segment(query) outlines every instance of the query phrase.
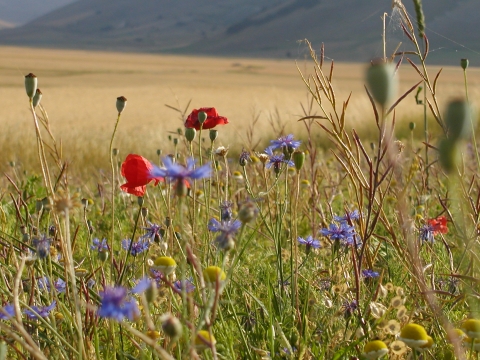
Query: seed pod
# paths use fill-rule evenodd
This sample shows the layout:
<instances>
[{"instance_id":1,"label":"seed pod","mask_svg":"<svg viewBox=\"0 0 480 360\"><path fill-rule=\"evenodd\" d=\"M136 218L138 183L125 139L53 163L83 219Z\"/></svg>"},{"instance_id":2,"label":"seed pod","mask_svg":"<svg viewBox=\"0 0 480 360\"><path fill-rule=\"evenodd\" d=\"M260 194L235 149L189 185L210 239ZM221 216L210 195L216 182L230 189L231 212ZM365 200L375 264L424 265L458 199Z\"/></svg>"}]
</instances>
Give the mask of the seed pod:
<instances>
[{"instance_id":1,"label":"seed pod","mask_svg":"<svg viewBox=\"0 0 480 360\"><path fill-rule=\"evenodd\" d=\"M117 110L120 115L124 109L126 105L127 99L123 96L121 96L117 98L116 105Z\"/></svg>"},{"instance_id":2,"label":"seed pod","mask_svg":"<svg viewBox=\"0 0 480 360\"><path fill-rule=\"evenodd\" d=\"M473 118L471 108L467 101L463 99L457 99L452 101L448 104L445 117L445 121L448 133L448 138L456 141L461 138L465 139L469 137L471 133L471 126L470 122Z\"/></svg>"},{"instance_id":3,"label":"seed pod","mask_svg":"<svg viewBox=\"0 0 480 360\"><path fill-rule=\"evenodd\" d=\"M466 70L468 68L469 64L469 60L465 58L463 59L461 59L460 64L463 70Z\"/></svg>"},{"instance_id":4,"label":"seed pod","mask_svg":"<svg viewBox=\"0 0 480 360\"><path fill-rule=\"evenodd\" d=\"M26 92L29 98L32 99L34 96L36 92L37 88L37 78L33 73L29 73L29 74L25 76L25 86Z\"/></svg>"},{"instance_id":5,"label":"seed pod","mask_svg":"<svg viewBox=\"0 0 480 360\"><path fill-rule=\"evenodd\" d=\"M196 132L195 128L186 128L185 131L185 137L187 141L191 143L195 138L196 134Z\"/></svg>"},{"instance_id":6,"label":"seed pod","mask_svg":"<svg viewBox=\"0 0 480 360\"><path fill-rule=\"evenodd\" d=\"M209 132L209 137L212 142L215 141L218 136L218 130L212 129Z\"/></svg>"},{"instance_id":7,"label":"seed pod","mask_svg":"<svg viewBox=\"0 0 480 360\"><path fill-rule=\"evenodd\" d=\"M41 90L37 88L35 94L33 98L33 106L34 108L38 106L40 103L42 98L42 94Z\"/></svg>"},{"instance_id":8,"label":"seed pod","mask_svg":"<svg viewBox=\"0 0 480 360\"><path fill-rule=\"evenodd\" d=\"M182 326L178 318L175 317L170 314L166 314L161 317L162 324L162 328L166 335L167 335L173 339L177 339L181 336L183 331Z\"/></svg>"},{"instance_id":9,"label":"seed pod","mask_svg":"<svg viewBox=\"0 0 480 360\"><path fill-rule=\"evenodd\" d=\"M451 173L455 169L457 165L459 160L459 156L457 148L457 142L451 139L444 138L441 142L439 146L439 161L446 173Z\"/></svg>"},{"instance_id":10,"label":"seed pod","mask_svg":"<svg viewBox=\"0 0 480 360\"><path fill-rule=\"evenodd\" d=\"M367 69L367 85L375 101L385 107L389 101L394 98L397 90L397 78L395 75L395 66L390 63L386 63L382 62L375 62Z\"/></svg>"},{"instance_id":11,"label":"seed pod","mask_svg":"<svg viewBox=\"0 0 480 360\"><path fill-rule=\"evenodd\" d=\"M297 171L300 171L303 166L305 159L305 153L301 151L295 151L293 154L293 160Z\"/></svg>"},{"instance_id":12,"label":"seed pod","mask_svg":"<svg viewBox=\"0 0 480 360\"><path fill-rule=\"evenodd\" d=\"M414 122L410 122L409 125L409 129L412 131L415 129L416 125Z\"/></svg>"},{"instance_id":13,"label":"seed pod","mask_svg":"<svg viewBox=\"0 0 480 360\"><path fill-rule=\"evenodd\" d=\"M200 111L197 116L198 116L198 120L200 124L203 124L206 120L208 116L204 111Z\"/></svg>"}]
</instances>

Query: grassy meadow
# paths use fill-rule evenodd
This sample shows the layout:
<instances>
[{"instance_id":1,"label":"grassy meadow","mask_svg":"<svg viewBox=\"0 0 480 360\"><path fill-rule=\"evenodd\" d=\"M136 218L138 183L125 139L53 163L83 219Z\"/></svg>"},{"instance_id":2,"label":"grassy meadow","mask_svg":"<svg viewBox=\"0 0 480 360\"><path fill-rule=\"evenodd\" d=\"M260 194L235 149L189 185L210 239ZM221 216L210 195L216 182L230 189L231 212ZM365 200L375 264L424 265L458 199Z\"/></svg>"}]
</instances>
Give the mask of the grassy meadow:
<instances>
[{"instance_id":1,"label":"grassy meadow","mask_svg":"<svg viewBox=\"0 0 480 360\"><path fill-rule=\"evenodd\" d=\"M0 359L253 359L478 359L480 350L479 236L480 226L480 159L477 146L475 105L480 93L480 70L466 65L442 69L428 65L428 58L420 51L419 38L405 13L401 21L418 54L408 54L418 68L418 73L405 58L394 75L396 60L370 64L335 64L333 68L312 48L309 59L287 60L227 59L0 47L0 142L2 155L0 193ZM44 95L37 105L36 85ZM418 86L426 88L416 98ZM405 11L400 2L394 2L400 11Z\"/></svg>"}]
</instances>

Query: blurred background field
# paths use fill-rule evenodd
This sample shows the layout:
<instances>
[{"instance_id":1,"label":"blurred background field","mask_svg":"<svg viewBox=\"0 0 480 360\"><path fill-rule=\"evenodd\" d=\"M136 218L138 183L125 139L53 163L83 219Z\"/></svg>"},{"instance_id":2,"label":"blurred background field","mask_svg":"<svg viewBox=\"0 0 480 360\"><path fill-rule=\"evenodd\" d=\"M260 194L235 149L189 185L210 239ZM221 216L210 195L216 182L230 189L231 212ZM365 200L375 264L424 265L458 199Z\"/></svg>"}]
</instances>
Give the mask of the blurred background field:
<instances>
[{"instance_id":1,"label":"blurred background field","mask_svg":"<svg viewBox=\"0 0 480 360\"><path fill-rule=\"evenodd\" d=\"M0 142L2 157L0 167L3 171L13 161L26 168L36 168L33 125L24 88L24 75L32 71L37 76L43 95L42 104L48 113L52 130L58 140L62 140L65 155L76 169L102 169L107 166L108 144L116 118L115 98L122 95L128 99L127 109L122 116L115 146L120 149L120 159L133 151L152 159L156 158L156 150L171 151L173 146L167 136L175 137L178 128L183 129L182 115L164 105L170 105L188 113L195 108L212 106L231 121L227 127L219 128L219 144L229 145L238 152L244 146L261 152L270 138L285 125L284 133L294 132L300 138L305 135L303 123L297 121L308 112L309 97L296 65L305 75L311 75L313 67L311 62L303 59L291 60L276 60L233 58L221 58L43 49L12 47L0 47ZM373 120L373 112L364 88L364 75L366 64L334 63L334 80L338 107L352 93L347 113L347 126L352 127L367 137ZM438 96L441 103L464 93L462 68L458 67L444 67L438 82ZM422 123L423 107L416 105L413 92L397 109L400 123L397 128L400 137L408 135L408 121ZM405 60L400 69L401 90L405 91L421 79ZM475 105L480 93L480 69L469 68L469 95ZM319 127L314 133L320 147L325 137ZM247 135L255 119L259 119L253 127L253 138L249 141ZM432 66L428 69L432 79L440 68ZM423 136L418 129L418 137Z\"/></svg>"}]
</instances>

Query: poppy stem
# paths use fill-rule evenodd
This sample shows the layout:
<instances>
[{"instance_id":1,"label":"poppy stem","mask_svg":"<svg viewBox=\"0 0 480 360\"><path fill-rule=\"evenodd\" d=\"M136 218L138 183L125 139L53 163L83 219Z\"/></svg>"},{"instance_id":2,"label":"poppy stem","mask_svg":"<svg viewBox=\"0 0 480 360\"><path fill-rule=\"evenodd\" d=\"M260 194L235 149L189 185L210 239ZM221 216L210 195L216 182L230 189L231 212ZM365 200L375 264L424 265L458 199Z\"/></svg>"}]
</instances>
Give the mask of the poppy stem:
<instances>
[{"instance_id":1,"label":"poppy stem","mask_svg":"<svg viewBox=\"0 0 480 360\"><path fill-rule=\"evenodd\" d=\"M115 188L116 190L115 181L115 168L113 156L113 144L115 136L121 116L121 112L119 112L117 118L112 136L111 138L109 150L111 169L112 173L111 180L111 184L112 188L111 193L111 198L112 210L111 217L112 215L111 224L110 250L113 255L114 234L115 224ZM115 257L111 256L110 277L113 283L114 271L114 258Z\"/></svg>"}]
</instances>

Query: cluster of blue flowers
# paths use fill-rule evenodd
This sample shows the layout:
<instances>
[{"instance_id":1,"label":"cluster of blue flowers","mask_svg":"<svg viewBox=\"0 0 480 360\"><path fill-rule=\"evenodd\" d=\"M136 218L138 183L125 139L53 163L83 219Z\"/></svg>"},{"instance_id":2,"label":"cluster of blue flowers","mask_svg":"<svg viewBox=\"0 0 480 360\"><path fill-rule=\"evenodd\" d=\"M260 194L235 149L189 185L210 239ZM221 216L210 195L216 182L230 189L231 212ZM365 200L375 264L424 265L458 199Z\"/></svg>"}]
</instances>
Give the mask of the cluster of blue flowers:
<instances>
[{"instance_id":1,"label":"cluster of blue flowers","mask_svg":"<svg viewBox=\"0 0 480 360\"><path fill-rule=\"evenodd\" d=\"M354 245L358 247L362 244L358 236L356 236L356 232L354 226L349 225L360 218L360 214L357 209L355 211L348 213L341 217L337 216L333 218L337 223L330 224L328 228L323 228L320 230L320 234L325 237L329 238L331 241L336 242L345 246L350 246Z\"/></svg>"},{"instance_id":2,"label":"cluster of blue flowers","mask_svg":"<svg viewBox=\"0 0 480 360\"><path fill-rule=\"evenodd\" d=\"M114 319L120 322L125 318L128 318L131 322L140 315L137 303L134 299L128 296L128 293L126 288L119 286L114 287L106 287L104 291L100 292L101 302L100 306L97 312L98 316L104 318L109 318Z\"/></svg>"},{"instance_id":3,"label":"cluster of blue flowers","mask_svg":"<svg viewBox=\"0 0 480 360\"><path fill-rule=\"evenodd\" d=\"M220 234L216 237L215 242L220 249L230 249L233 245L232 246L233 241L233 237L237 232L240 228L242 224L239 220L229 220L220 222L213 217L209 222L208 229L213 232L219 232Z\"/></svg>"},{"instance_id":4,"label":"cluster of blue flowers","mask_svg":"<svg viewBox=\"0 0 480 360\"><path fill-rule=\"evenodd\" d=\"M45 276L40 278L37 281L38 288L42 291L50 291L51 289L51 283L49 278ZM54 286L55 290L59 293L64 293L66 290L66 282L59 278L54 284Z\"/></svg>"},{"instance_id":5,"label":"cluster of blue flowers","mask_svg":"<svg viewBox=\"0 0 480 360\"><path fill-rule=\"evenodd\" d=\"M33 320L37 319L41 317L44 318L49 316L51 311L56 307L56 301L54 300L50 305L46 306L31 306L30 309L25 309L24 312L29 318ZM0 320L7 320L11 318L15 315L15 310L13 304L8 304L1 308L0 309Z\"/></svg>"}]
</instances>

